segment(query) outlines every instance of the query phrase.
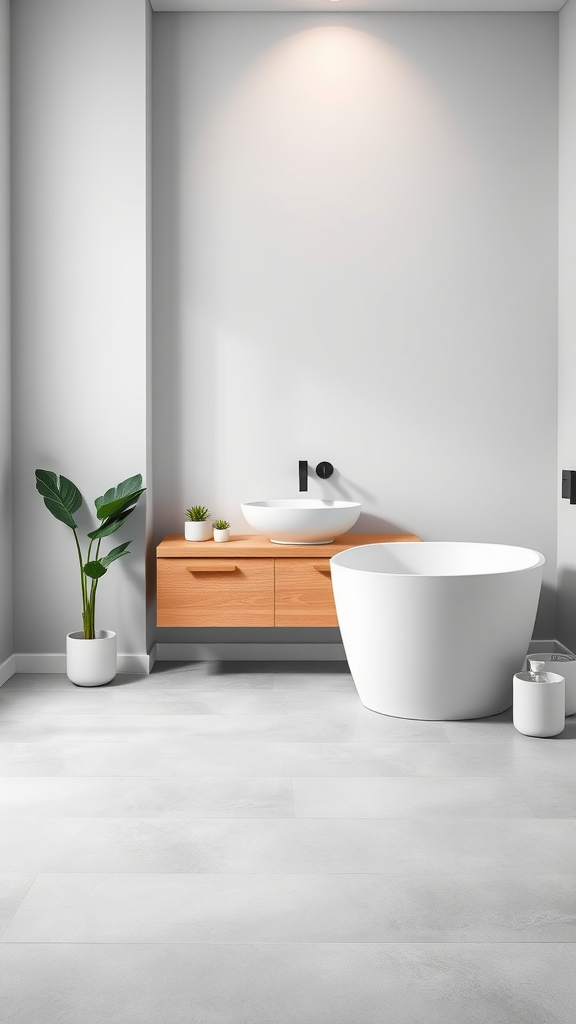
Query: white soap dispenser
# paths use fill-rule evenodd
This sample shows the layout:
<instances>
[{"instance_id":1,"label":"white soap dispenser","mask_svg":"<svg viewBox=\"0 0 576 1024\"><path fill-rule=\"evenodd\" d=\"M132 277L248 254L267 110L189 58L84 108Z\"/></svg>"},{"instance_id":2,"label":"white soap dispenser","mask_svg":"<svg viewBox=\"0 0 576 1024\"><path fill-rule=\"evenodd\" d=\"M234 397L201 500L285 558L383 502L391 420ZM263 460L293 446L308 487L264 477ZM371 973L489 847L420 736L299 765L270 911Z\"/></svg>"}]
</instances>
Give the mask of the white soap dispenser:
<instances>
[{"instance_id":1,"label":"white soap dispenser","mask_svg":"<svg viewBox=\"0 0 576 1024\"><path fill-rule=\"evenodd\" d=\"M545 737L556 736L565 729L565 678L555 673L545 671L546 666L545 662L528 658L529 671L517 673L513 680L513 724L518 731L528 736Z\"/></svg>"}]
</instances>

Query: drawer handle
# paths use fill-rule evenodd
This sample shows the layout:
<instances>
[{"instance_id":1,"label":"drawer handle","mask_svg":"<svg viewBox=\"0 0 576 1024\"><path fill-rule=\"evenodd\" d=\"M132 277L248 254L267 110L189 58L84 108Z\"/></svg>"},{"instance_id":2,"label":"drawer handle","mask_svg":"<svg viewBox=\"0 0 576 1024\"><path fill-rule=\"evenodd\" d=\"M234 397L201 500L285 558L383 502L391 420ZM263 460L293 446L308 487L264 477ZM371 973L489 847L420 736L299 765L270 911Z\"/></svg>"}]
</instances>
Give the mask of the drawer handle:
<instances>
[{"instance_id":1,"label":"drawer handle","mask_svg":"<svg viewBox=\"0 0 576 1024\"><path fill-rule=\"evenodd\" d=\"M188 566L186 567L188 572L193 574L205 572L213 573L216 572L232 572L236 571L238 567L236 565L226 564L220 565L205 565L193 567Z\"/></svg>"},{"instance_id":2,"label":"drawer handle","mask_svg":"<svg viewBox=\"0 0 576 1024\"><path fill-rule=\"evenodd\" d=\"M313 568L320 573L323 574L330 576L331 574L331 570L330 566L314 565Z\"/></svg>"}]
</instances>

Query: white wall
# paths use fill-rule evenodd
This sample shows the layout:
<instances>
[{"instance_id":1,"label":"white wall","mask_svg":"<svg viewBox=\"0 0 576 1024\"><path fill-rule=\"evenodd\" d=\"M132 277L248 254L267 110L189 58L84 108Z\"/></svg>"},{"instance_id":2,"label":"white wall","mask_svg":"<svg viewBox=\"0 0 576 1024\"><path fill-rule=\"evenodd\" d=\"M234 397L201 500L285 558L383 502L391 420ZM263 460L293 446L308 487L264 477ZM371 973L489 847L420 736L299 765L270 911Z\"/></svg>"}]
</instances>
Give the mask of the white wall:
<instances>
[{"instance_id":1,"label":"white wall","mask_svg":"<svg viewBox=\"0 0 576 1024\"><path fill-rule=\"evenodd\" d=\"M9 54L9 0L0 0L0 567L0 665L13 654L12 577L12 537L11 533L12 513L11 474L11 401L10 338L10 260L9 138L10 61Z\"/></svg>"},{"instance_id":2,"label":"white wall","mask_svg":"<svg viewBox=\"0 0 576 1024\"><path fill-rule=\"evenodd\" d=\"M462 539L520 544L541 549L548 562L536 636L554 635L555 620L556 516L557 144L557 15L396 14L162 14L154 18L154 413L155 537L182 530L183 508L192 503L205 503L239 532L249 532L239 512L241 500L297 495L297 460L331 460L338 472L326 483L312 479L309 494L360 499L365 505L356 532L399 528L432 539Z\"/></svg>"},{"instance_id":3,"label":"white wall","mask_svg":"<svg viewBox=\"0 0 576 1024\"><path fill-rule=\"evenodd\" d=\"M15 643L17 652L62 652L67 631L81 627L80 587L71 532L49 515L35 489L34 471L37 466L64 473L78 484L92 510L94 498L127 476L146 471L146 0L16 0L13 6L13 93L14 339ZM139 655L146 651L144 567L144 506L112 540L133 539L132 555L113 565L100 585L97 627L117 630L120 652ZM87 511L78 517L85 528L88 522Z\"/></svg>"},{"instance_id":4,"label":"white wall","mask_svg":"<svg viewBox=\"0 0 576 1024\"><path fill-rule=\"evenodd\" d=\"M562 469L576 469L576 263L576 0L569 0L559 14L560 44L559 105L560 117L559 176L559 378L558 399L559 403L558 436L559 474ZM576 508L560 498L558 512L558 637L572 649L576 651Z\"/></svg>"}]
</instances>

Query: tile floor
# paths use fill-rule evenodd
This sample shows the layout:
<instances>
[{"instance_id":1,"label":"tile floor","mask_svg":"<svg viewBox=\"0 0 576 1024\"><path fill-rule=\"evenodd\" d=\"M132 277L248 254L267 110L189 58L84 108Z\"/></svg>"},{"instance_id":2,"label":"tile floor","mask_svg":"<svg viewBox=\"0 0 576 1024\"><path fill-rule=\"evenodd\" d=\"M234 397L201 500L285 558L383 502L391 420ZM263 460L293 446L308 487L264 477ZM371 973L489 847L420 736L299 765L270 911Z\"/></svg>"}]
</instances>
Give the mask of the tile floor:
<instances>
[{"instance_id":1,"label":"tile floor","mask_svg":"<svg viewBox=\"0 0 576 1024\"><path fill-rule=\"evenodd\" d=\"M527 739L513 730L510 713L479 722L428 723L386 718L363 709L344 664L161 664L147 677L120 676L106 688L77 689L63 676L17 676L0 688L0 754L2 833L0 868L1 997L5 1024L473 1024L574 1024L576 1008L576 719L554 740Z\"/></svg>"}]
</instances>

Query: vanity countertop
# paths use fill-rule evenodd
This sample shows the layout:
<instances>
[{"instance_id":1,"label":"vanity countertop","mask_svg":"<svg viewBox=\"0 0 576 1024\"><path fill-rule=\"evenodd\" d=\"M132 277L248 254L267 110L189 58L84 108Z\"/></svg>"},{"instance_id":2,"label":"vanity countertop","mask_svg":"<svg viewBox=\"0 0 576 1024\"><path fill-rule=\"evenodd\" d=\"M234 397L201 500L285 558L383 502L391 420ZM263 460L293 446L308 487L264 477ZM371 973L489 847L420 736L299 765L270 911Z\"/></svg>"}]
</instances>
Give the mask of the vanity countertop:
<instances>
[{"instance_id":1,"label":"vanity countertop","mask_svg":"<svg viewBox=\"0 0 576 1024\"><path fill-rule=\"evenodd\" d=\"M315 545L282 544L274 543L264 537L256 535L236 535L226 542L216 542L212 540L200 542L188 541L180 534L166 536L157 547L157 558L197 558L201 557L218 558L260 557L275 558L329 558L338 553L352 547L369 544L393 542L419 542L421 538L411 533L363 534L349 533L336 538L332 543Z\"/></svg>"}]
</instances>

